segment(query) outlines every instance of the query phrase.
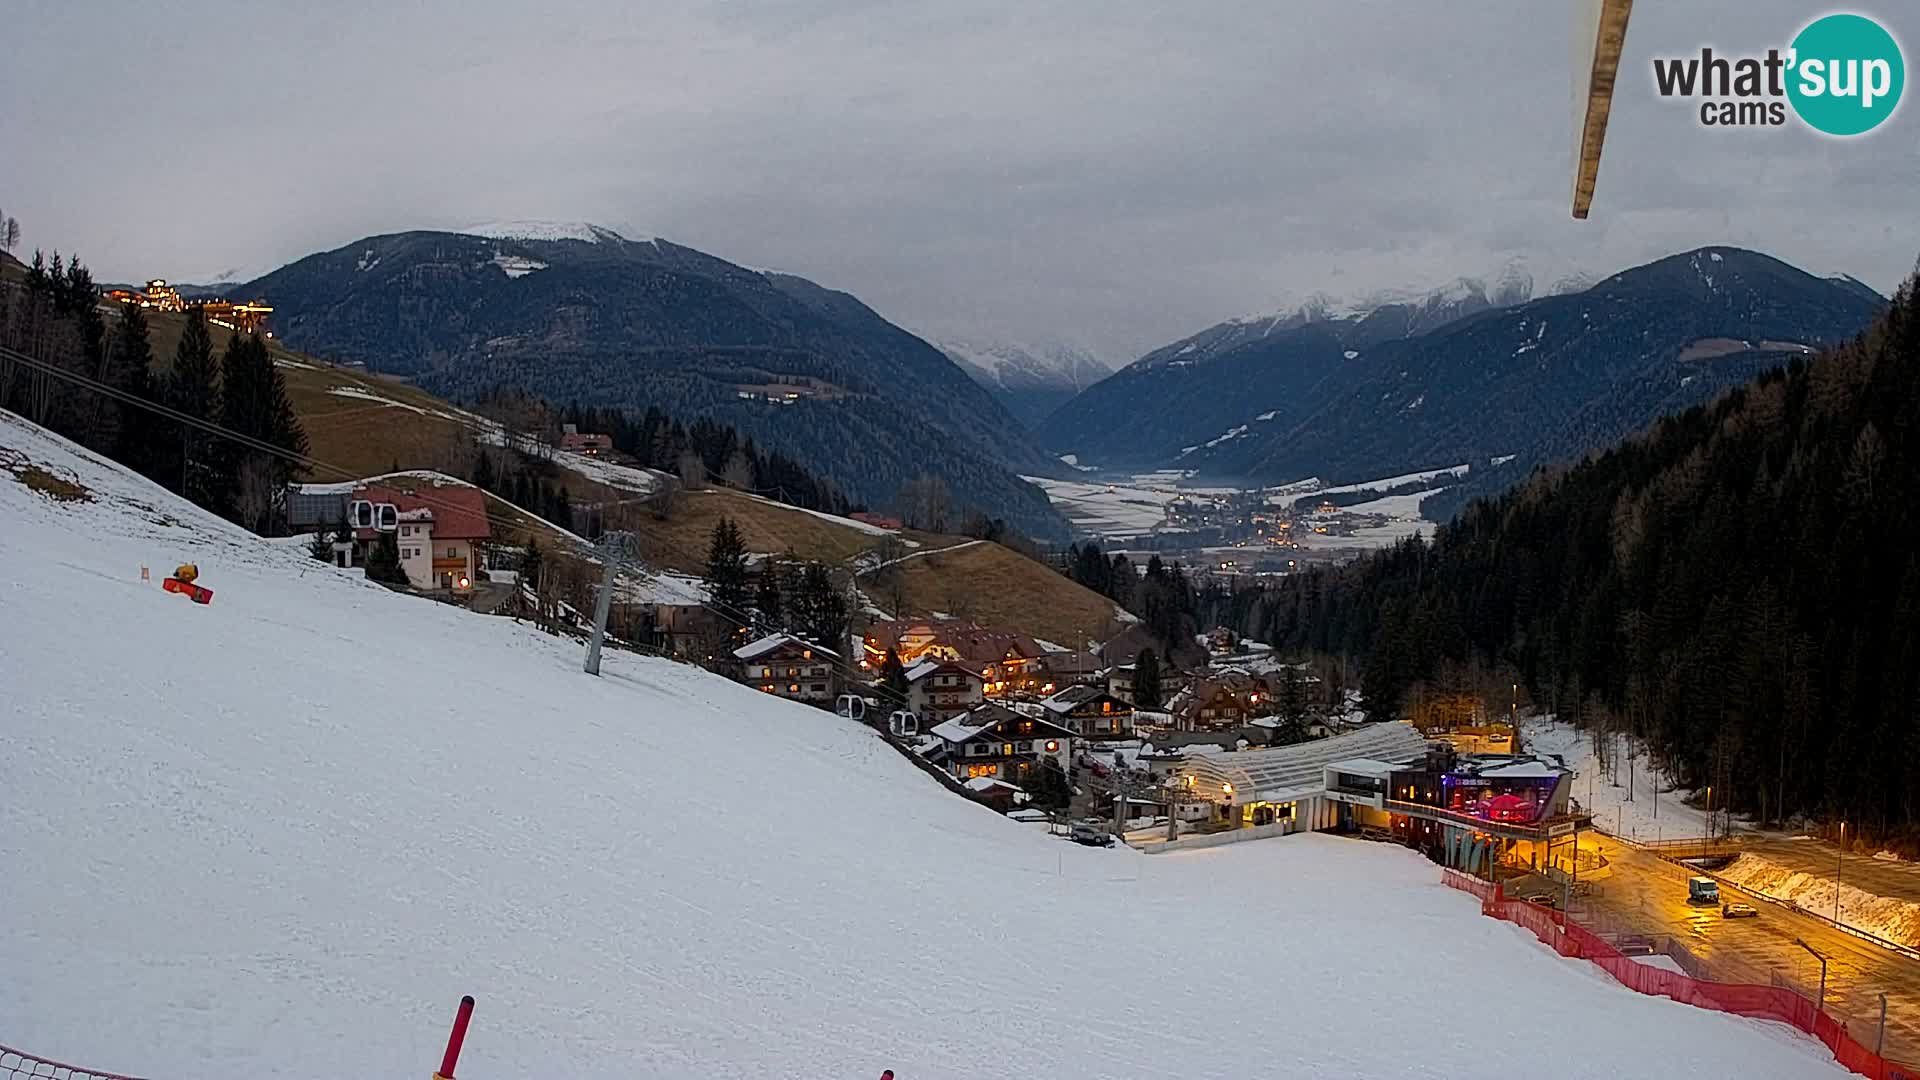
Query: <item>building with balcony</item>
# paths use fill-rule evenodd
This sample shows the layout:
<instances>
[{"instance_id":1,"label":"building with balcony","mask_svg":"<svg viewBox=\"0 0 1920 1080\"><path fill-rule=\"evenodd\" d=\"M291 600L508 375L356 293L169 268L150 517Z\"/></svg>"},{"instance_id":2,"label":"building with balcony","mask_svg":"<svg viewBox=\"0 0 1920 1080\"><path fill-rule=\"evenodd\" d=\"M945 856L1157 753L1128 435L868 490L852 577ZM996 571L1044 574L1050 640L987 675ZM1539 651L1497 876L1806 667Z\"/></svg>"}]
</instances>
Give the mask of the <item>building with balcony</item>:
<instances>
[{"instance_id":1,"label":"building with balcony","mask_svg":"<svg viewBox=\"0 0 1920 1080\"><path fill-rule=\"evenodd\" d=\"M838 688L834 668L838 653L784 632L766 636L735 649L733 653L735 679L774 696L826 707L832 705Z\"/></svg>"},{"instance_id":2,"label":"building with balcony","mask_svg":"<svg viewBox=\"0 0 1920 1080\"><path fill-rule=\"evenodd\" d=\"M1033 770L1047 759L1065 771L1072 759L1074 736L1070 730L1043 718L1025 715L989 702L931 729L933 743L924 756L962 782L986 778L1003 780L1024 787Z\"/></svg>"},{"instance_id":3,"label":"building with balcony","mask_svg":"<svg viewBox=\"0 0 1920 1080\"><path fill-rule=\"evenodd\" d=\"M984 702L984 679L980 674L955 662L926 660L907 670L907 709L920 717L924 726L934 726L970 711Z\"/></svg>"}]
</instances>

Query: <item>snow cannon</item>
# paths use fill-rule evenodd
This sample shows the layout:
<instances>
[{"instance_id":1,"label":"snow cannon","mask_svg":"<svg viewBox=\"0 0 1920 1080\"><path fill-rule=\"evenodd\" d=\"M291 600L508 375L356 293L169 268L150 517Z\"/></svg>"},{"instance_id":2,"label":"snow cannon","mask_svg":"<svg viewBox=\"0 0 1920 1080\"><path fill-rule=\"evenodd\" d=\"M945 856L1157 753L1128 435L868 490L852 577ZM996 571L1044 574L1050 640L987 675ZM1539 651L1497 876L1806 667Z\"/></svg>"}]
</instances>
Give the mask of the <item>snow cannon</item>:
<instances>
[{"instance_id":1,"label":"snow cannon","mask_svg":"<svg viewBox=\"0 0 1920 1080\"><path fill-rule=\"evenodd\" d=\"M214 591L196 583L198 575L197 565L190 563L177 567L172 576L163 579L162 586L165 591L185 595L196 603L204 605L210 604Z\"/></svg>"}]
</instances>

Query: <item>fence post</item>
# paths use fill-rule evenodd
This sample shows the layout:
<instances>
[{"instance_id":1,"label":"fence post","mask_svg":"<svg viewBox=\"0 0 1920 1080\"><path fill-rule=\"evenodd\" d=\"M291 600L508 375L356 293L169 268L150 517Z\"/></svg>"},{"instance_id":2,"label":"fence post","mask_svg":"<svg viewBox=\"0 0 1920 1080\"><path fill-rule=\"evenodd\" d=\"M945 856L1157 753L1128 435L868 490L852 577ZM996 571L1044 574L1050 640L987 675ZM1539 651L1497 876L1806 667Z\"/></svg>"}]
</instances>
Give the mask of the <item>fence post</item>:
<instances>
[{"instance_id":1,"label":"fence post","mask_svg":"<svg viewBox=\"0 0 1920 1080\"><path fill-rule=\"evenodd\" d=\"M439 1071L434 1074L433 1080L454 1080L454 1073L476 1000L470 994L462 998L453 1025Z\"/></svg>"}]
</instances>

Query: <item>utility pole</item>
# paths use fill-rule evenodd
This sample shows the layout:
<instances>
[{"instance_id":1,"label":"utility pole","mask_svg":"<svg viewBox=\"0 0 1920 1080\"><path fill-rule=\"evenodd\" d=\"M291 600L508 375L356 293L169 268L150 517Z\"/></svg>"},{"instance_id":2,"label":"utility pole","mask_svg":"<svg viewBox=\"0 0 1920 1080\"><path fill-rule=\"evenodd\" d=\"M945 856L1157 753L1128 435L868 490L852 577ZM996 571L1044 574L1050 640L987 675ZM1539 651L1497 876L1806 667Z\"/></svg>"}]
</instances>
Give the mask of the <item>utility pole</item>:
<instances>
[{"instance_id":1,"label":"utility pole","mask_svg":"<svg viewBox=\"0 0 1920 1080\"><path fill-rule=\"evenodd\" d=\"M1880 1004L1878 1034L1876 1042L1876 1056L1884 1056L1884 1042L1887 1002L1886 994L1883 992L1879 994L1879 1006Z\"/></svg>"},{"instance_id":2,"label":"utility pole","mask_svg":"<svg viewBox=\"0 0 1920 1080\"><path fill-rule=\"evenodd\" d=\"M1840 823L1840 841L1836 854L1836 872L1835 887L1834 920L1835 924L1841 924L1840 914L1841 908L1841 882L1845 844L1845 832L1846 824L1844 820Z\"/></svg>"},{"instance_id":3,"label":"utility pole","mask_svg":"<svg viewBox=\"0 0 1920 1080\"><path fill-rule=\"evenodd\" d=\"M611 597L618 563L624 555L631 540L631 534L624 532L605 532L600 539L601 556L603 563L603 578L596 602L594 628L589 643L583 670L588 674L596 676L600 675L600 660L610 609Z\"/></svg>"}]
</instances>

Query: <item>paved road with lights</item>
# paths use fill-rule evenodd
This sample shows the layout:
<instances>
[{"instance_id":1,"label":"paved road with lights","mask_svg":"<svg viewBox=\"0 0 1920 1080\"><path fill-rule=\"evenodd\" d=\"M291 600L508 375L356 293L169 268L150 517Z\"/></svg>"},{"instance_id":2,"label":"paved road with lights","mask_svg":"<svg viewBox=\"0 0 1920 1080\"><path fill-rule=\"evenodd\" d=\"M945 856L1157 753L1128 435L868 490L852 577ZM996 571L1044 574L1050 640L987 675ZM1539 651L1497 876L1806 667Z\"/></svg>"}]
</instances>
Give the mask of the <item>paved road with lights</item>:
<instances>
[{"instance_id":1,"label":"paved road with lights","mask_svg":"<svg viewBox=\"0 0 1920 1080\"><path fill-rule=\"evenodd\" d=\"M1827 1004L1830 1012L1847 1023L1853 1037L1872 1049L1876 1038L1880 992L1888 996L1886 1052L1898 1061L1920 1064L1920 961L1875 945L1814 919L1722 885L1722 900L1749 900L1760 912L1754 919L1723 920L1719 907L1687 904L1687 869L1606 837L1595 837L1613 867L1613 875L1595 884L1592 922L1599 930L1674 936L1708 967L1715 980L1767 984L1776 972L1804 988L1810 998L1818 992L1820 964L1794 941L1797 937L1828 958Z\"/></svg>"}]
</instances>

